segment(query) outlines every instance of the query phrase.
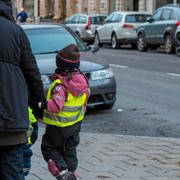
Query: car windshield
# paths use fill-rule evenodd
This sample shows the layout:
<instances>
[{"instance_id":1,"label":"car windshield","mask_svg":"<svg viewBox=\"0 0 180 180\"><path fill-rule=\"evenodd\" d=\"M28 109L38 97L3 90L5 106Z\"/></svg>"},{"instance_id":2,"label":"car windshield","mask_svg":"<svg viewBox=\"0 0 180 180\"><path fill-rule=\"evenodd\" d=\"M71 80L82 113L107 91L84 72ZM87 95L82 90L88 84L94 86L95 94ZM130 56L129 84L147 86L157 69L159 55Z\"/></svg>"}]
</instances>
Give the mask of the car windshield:
<instances>
[{"instance_id":1,"label":"car windshield","mask_svg":"<svg viewBox=\"0 0 180 180\"><path fill-rule=\"evenodd\" d=\"M127 15L125 21L125 22L130 23L142 23L146 21L147 17L150 17L150 15L146 14L140 14L138 15Z\"/></svg>"},{"instance_id":2,"label":"car windshield","mask_svg":"<svg viewBox=\"0 0 180 180\"><path fill-rule=\"evenodd\" d=\"M91 24L102 24L106 18L106 16L98 16L94 17L91 17Z\"/></svg>"},{"instance_id":3,"label":"car windshield","mask_svg":"<svg viewBox=\"0 0 180 180\"><path fill-rule=\"evenodd\" d=\"M27 35L31 45L32 50L35 55L40 54L56 53L58 51L62 49L66 46L70 44L75 44L79 47L80 51L86 51L87 49L83 43L75 36L74 36L64 28L62 27L55 28L57 27L53 28L49 28L25 29L25 31Z\"/></svg>"}]
</instances>

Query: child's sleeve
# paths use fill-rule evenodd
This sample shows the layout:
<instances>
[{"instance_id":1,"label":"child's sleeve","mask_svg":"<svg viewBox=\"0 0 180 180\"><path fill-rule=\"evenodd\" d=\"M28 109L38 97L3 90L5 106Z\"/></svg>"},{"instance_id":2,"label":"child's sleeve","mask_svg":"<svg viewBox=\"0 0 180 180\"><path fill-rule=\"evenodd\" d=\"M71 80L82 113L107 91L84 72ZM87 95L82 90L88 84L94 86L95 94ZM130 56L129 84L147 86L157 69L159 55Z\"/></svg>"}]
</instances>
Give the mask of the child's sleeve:
<instances>
[{"instance_id":1,"label":"child's sleeve","mask_svg":"<svg viewBox=\"0 0 180 180\"><path fill-rule=\"evenodd\" d=\"M47 105L47 111L54 113L57 113L61 111L64 105L66 98L66 92L65 88L62 85L58 84L54 87L54 88L51 95L51 99L48 100Z\"/></svg>"}]
</instances>

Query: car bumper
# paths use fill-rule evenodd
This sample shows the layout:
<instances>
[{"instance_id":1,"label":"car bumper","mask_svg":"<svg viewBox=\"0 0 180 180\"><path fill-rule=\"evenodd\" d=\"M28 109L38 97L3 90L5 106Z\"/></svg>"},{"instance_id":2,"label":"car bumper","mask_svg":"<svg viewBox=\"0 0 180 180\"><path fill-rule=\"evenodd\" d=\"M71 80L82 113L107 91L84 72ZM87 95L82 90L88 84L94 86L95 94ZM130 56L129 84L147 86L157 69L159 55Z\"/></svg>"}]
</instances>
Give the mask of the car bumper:
<instances>
[{"instance_id":1,"label":"car bumper","mask_svg":"<svg viewBox=\"0 0 180 180\"><path fill-rule=\"evenodd\" d=\"M90 31L92 30L87 30L83 32L82 31L81 38L82 40L86 42L93 42L94 40L94 34Z\"/></svg>"},{"instance_id":2,"label":"car bumper","mask_svg":"<svg viewBox=\"0 0 180 180\"><path fill-rule=\"evenodd\" d=\"M125 31L118 34L117 35L117 39L121 42L126 42L124 43L129 42L133 42L137 40L137 33L135 31L131 30L127 31Z\"/></svg>"},{"instance_id":3,"label":"car bumper","mask_svg":"<svg viewBox=\"0 0 180 180\"><path fill-rule=\"evenodd\" d=\"M116 100L116 83L114 78L110 78L112 79L106 79L94 81L89 81L90 85L90 96L88 102L88 107L92 107L98 105L103 105L114 104Z\"/></svg>"}]
</instances>

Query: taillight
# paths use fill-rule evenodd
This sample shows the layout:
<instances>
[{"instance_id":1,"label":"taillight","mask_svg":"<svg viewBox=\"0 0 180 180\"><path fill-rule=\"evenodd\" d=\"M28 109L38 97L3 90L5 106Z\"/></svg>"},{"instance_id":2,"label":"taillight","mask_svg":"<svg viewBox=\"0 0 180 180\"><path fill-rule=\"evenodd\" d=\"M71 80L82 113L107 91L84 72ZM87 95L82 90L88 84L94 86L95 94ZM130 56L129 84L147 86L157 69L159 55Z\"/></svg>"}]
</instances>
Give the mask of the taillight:
<instances>
[{"instance_id":1,"label":"taillight","mask_svg":"<svg viewBox=\"0 0 180 180\"><path fill-rule=\"evenodd\" d=\"M131 24L125 24L121 27L124 28L129 28L130 29L135 27Z\"/></svg>"},{"instance_id":2,"label":"taillight","mask_svg":"<svg viewBox=\"0 0 180 180\"><path fill-rule=\"evenodd\" d=\"M86 27L85 25L85 30L90 30L91 28L91 21L90 17L88 17L88 21Z\"/></svg>"},{"instance_id":3,"label":"taillight","mask_svg":"<svg viewBox=\"0 0 180 180\"><path fill-rule=\"evenodd\" d=\"M180 26L180 21L177 21L176 24L176 26Z\"/></svg>"}]
</instances>

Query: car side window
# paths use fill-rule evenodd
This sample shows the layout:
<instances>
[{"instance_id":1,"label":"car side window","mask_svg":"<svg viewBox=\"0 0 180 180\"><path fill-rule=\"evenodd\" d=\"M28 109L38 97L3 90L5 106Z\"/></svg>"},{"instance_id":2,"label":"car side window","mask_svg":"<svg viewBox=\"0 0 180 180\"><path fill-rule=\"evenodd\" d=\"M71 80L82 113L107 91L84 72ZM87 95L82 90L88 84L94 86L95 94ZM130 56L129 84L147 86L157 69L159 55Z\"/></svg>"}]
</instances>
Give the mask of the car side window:
<instances>
[{"instance_id":1,"label":"car side window","mask_svg":"<svg viewBox=\"0 0 180 180\"><path fill-rule=\"evenodd\" d=\"M171 10L170 9L166 9L164 10L163 10L161 18L161 20L170 20Z\"/></svg>"},{"instance_id":2,"label":"car side window","mask_svg":"<svg viewBox=\"0 0 180 180\"><path fill-rule=\"evenodd\" d=\"M87 17L85 16L80 16L79 19L79 23L82 24L86 24L87 22Z\"/></svg>"},{"instance_id":3,"label":"car side window","mask_svg":"<svg viewBox=\"0 0 180 180\"><path fill-rule=\"evenodd\" d=\"M105 23L111 23L111 22L113 15L112 13L111 15L110 15L105 19Z\"/></svg>"},{"instance_id":4,"label":"car side window","mask_svg":"<svg viewBox=\"0 0 180 180\"><path fill-rule=\"evenodd\" d=\"M72 20L72 24L76 24L79 23L79 16L74 16L74 18Z\"/></svg>"},{"instance_id":5,"label":"car side window","mask_svg":"<svg viewBox=\"0 0 180 180\"><path fill-rule=\"evenodd\" d=\"M111 20L111 22L121 22L122 18L122 15L118 14L114 14Z\"/></svg>"},{"instance_id":6,"label":"car side window","mask_svg":"<svg viewBox=\"0 0 180 180\"><path fill-rule=\"evenodd\" d=\"M155 12L155 13L152 17L153 20L155 21L159 21L161 17L162 11L163 10L159 10Z\"/></svg>"},{"instance_id":7,"label":"car side window","mask_svg":"<svg viewBox=\"0 0 180 180\"><path fill-rule=\"evenodd\" d=\"M176 20L176 14L174 10L172 10L171 13L170 19L172 20Z\"/></svg>"},{"instance_id":8,"label":"car side window","mask_svg":"<svg viewBox=\"0 0 180 180\"><path fill-rule=\"evenodd\" d=\"M66 18L64 23L67 24L71 24L72 23L72 19L75 17L72 16L68 18Z\"/></svg>"}]
</instances>

